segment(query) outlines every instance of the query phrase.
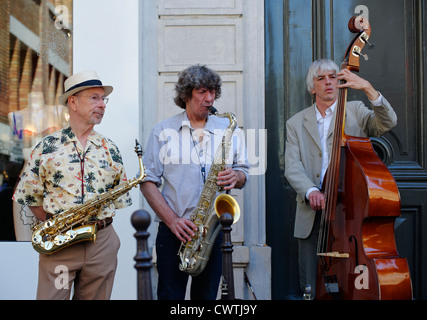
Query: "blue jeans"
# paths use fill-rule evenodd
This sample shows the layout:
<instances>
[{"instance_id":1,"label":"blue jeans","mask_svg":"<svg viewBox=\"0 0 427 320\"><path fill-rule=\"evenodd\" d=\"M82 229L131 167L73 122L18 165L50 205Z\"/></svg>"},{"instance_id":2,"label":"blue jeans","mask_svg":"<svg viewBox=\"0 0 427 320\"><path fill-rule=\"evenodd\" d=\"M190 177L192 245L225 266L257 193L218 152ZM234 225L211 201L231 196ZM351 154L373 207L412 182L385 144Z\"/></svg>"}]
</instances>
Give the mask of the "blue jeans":
<instances>
[{"instance_id":1,"label":"blue jeans","mask_svg":"<svg viewBox=\"0 0 427 320\"><path fill-rule=\"evenodd\" d=\"M180 260L177 254L179 250L181 242L177 238L163 222L160 221L156 241L157 266L158 274L158 279L157 296L158 300L185 300L186 287L189 275L184 272L179 270L179 266ZM222 270L222 254L221 250L222 234L220 232L216 240L208 262L203 272L192 278L190 297L193 300L215 300L218 292Z\"/></svg>"}]
</instances>

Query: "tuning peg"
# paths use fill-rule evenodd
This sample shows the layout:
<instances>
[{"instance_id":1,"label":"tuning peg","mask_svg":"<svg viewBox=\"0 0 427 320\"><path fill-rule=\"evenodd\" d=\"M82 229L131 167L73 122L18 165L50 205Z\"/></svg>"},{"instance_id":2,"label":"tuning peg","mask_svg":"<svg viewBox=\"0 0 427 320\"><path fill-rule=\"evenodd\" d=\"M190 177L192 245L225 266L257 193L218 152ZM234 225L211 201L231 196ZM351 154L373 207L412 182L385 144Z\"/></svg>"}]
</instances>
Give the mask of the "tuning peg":
<instances>
[{"instance_id":1,"label":"tuning peg","mask_svg":"<svg viewBox=\"0 0 427 320\"><path fill-rule=\"evenodd\" d=\"M361 48L357 46L354 46L353 50L352 51L353 54L355 55L362 56L366 62L369 58L367 54L362 54L361 52Z\"/></svg>"},{"instance_id":2,"label":"tuning peg","mask_svg":"<svg viewBox=\"0 0 427 320\"><path fill-rule=\"evenodd\" d=\"M373 42L372 44L367 40L369 39L369 35L365 32L363 32L361 36L360 35L361 40L368 44L369 47L373 48L375 45Z\"/></svg>"},{"instance_id":3,"label":"tuning peg","mask_svg":"<svg viewBox=\"0 0 427 320\"><path fill-rule=\"evenodd\" d=\"M363 54L357 51L354 51L353 53L359 56L362 56L366 62L367 60L368 62L369 58L367 54Z\"/></svg>"},{"instance_id":4,"label":"tuning peg","mask_svg":"<svg viewBox=\"0 0 427 320\"><path fill-rule=\"evenodd\" d=\"M359 52L355 51L354 50L354 54L358 54L356 55L361 56L363 57L366 62L367 60L368 62L369 58L367 54L363 54Z\"/></svg>"},{"instance_id":5,"label":"tuning peg","mask_svg":"<svg viewBox=\"0 0 427 320\"><path fill-rule=\"evenodd\" d=\"M367 40L365 40L368 45L370 48L374 48L375 47L375 43L371 43Z\"/></svg>"}]
</instances>

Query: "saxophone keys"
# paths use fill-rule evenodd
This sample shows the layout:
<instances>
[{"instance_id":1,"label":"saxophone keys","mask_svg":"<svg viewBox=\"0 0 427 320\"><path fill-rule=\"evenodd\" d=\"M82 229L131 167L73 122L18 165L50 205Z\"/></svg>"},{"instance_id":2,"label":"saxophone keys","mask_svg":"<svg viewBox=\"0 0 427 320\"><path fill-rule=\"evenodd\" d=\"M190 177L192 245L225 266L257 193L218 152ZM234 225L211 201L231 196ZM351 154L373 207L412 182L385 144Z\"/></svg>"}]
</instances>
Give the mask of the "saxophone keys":
<instances>
[{"instance_id":1,"label":"saxophone keys","mask_svg":"<svg viewBox=\"0 0 427 320\"><path fill-rule=\"evenodd\" d=\"M203 237L205 236L206 232L206 228L202 225L200 225L198 229L198 234L202 236ZM194 237L194 238L197 237L197 233Z\"/></svg>"},{"instance_id":2,"label":"saxophone keys","mask_svg":"<svg viewBox=\"0 0 427 320\"><path fill-rule=\"evenodd\" d=\"M61 235L58 235L54 238L53 243L57 245L62 245L67 242L67 240L65 236Z\"/></svg>"},{"instance_id":3,"label":"saxophone keys","mask_svg":"<svg viewBox=\"0 0 427 320\"><path fill-rule=\"evenodd\" d=\"M33 243L38 244L40 244L42 242L42 238L41 235L37 234L38 235L33 236Z\"/></svg>"},{"instance_id":4,"label":"saxophone keys","mask_svg":"<svg viewBox=\"0 0 427 320\"><path fill-rule=\"evenodd\" d=\"M53 242L51 241L46 241L43 246L47 251L51 250L53 247Z\"/></svg>"},{"instance_id":5,"label":"saxophone keys","mask_svg":"<svg viewBox=\"0 0 427 320\"><path fill-rule=\"evenodd\" d=\"M77 232L74 231L74 230L70 230L66 232L65 235L68 238L66 239L72 240L77 236Z\"/></svg>"},{"instance_id":6,"label":"saxophone keys","mask_svg":"<svg viewBox=\"0 0 427 320\"><path fill-rule=\"evenodd\" d=\"M183 271L187 269L188 263L188 259L186 259L180 263L179 267L181 271Z\"/></svg>"}]
</instances>

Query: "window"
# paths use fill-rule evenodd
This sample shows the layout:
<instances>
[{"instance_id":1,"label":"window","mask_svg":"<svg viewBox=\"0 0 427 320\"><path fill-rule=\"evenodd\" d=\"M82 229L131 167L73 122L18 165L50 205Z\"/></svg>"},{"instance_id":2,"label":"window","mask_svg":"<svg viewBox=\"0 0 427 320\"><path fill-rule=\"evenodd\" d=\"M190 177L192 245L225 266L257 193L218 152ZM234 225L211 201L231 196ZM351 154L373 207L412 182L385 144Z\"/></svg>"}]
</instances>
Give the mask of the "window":
<instances>
[{"instance_id":1,"label":"window","mask_svg":"<svg viewBox=\"0 0 427 320\"><path fill-rule=\"evenodd\" d=\"M0 205L2 209L0 215L0 241L30 241L31 226L35 223L35 219L28 209L12 201L13 191L25 162L35 144L46 135L67 125L67 107L58 104L57 97L63 94L63 81L71 73L72 59L72 0L49 0L45 2L30 0L7 0L8 4L3 7L0 13L0 155Z\"/></svg>"}]
</instances>

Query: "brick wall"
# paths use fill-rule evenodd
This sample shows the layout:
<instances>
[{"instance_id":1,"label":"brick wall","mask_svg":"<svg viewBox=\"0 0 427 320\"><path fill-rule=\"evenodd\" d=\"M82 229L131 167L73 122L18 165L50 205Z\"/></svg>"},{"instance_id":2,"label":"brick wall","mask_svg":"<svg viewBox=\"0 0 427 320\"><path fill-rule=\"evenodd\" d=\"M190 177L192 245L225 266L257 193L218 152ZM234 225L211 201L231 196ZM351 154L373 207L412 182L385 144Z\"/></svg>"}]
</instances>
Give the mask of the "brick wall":
<instances>
[{"instance_id":1,"label":"brick wall","mask_svg":"<svg viewBox=\"0 0 427 320\"><path fill-rule=\"evenodd\" d=\"M49 10L59 5L66 5L69 9L70 21L72 21L72 0L0 0L0 41L0 121L6 123L8 113L28 107L28 94L32 91L44 92L46 104L55 104L57 96L61 94L65 77L49 63L46 57L36 51L25 44L25 39L21 39L10 33L10 19L11 15L23 25L25 30L29 30L40 38L43 32L65 34L63 30L58 30L54 26L55 13ZM72 37L67 37L66 42L68 47L67 54L60 57L68 63L70 73L72 66Z\"/></svg>"},{"instance_id":2,"label":"brick wall","mask_svg":"<svg viewBox=\"0 0 427 320\"><path fill-rule=\"evenodd\" d=\"M9 86L9 54L10 50L9 23L9 0L0 0L0 60L0 116L5 114L3 110L8 110L9 94L8 90Z\"/></svg>"}]
</instances>

